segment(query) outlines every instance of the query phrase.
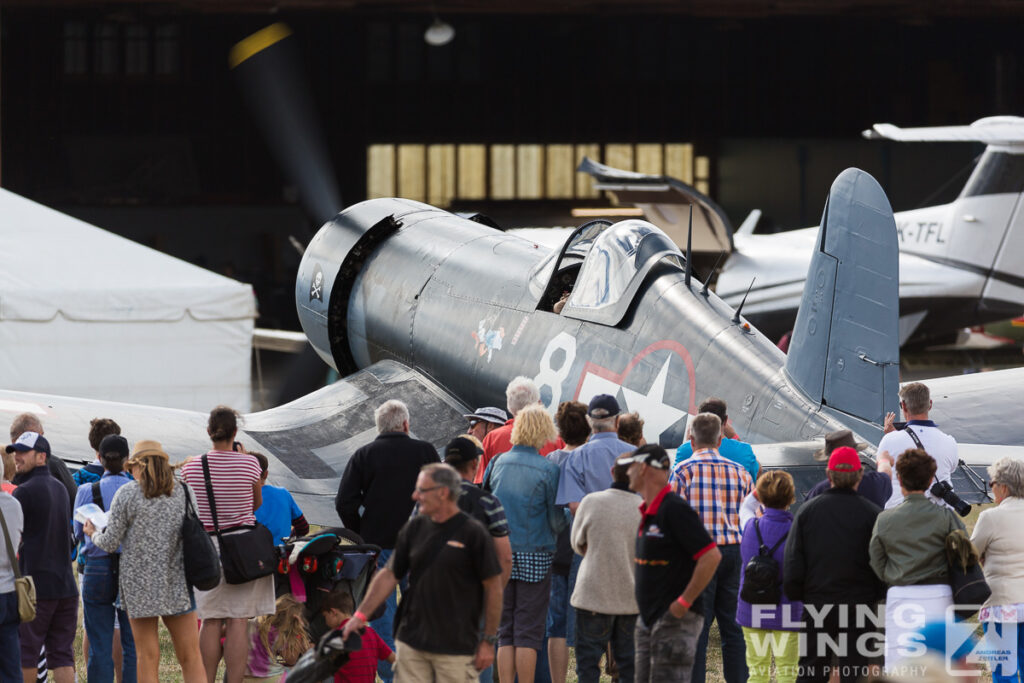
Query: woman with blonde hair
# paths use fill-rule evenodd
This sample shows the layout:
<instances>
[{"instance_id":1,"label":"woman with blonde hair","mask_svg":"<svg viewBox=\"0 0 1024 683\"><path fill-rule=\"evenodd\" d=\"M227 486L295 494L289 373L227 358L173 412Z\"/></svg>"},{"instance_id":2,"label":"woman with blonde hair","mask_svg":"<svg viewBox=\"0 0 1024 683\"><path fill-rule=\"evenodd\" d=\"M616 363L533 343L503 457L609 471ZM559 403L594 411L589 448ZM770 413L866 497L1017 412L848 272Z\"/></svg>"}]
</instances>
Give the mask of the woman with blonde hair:
<instances>
[{"instance_id":1,"label":"woman with blonde hair","mask_svg":"<svg viewBox=\"0 0 1024 683\"><path fill-rule=\"evenodd\" d=\"M244 683L275 683L282 680L287 668L293 667L302 654L313 646L307 632L307 624L303 614L304 607L291 593L277 597L275 613L250 620L251 643Z\"/></svg>"},{"instance_id":2,"label":"woman with blonde hair","mask_svg":"<svg viewBox=\"0 0 1024 683\"><path fill-rule=\"evenodd\" d=\"M981 512L977 520L971 538L981 557L986 578L992 593L980 610L979 619L987 629L997 628L1001 635L1011 622L1016 633L1016 654L1012 661L1018 665L1012 670L999 669L992 674L994 683L1024 680L1024 574L1024 536L1019 532L1024 525L1024 462L1007 457L994 462L988 469L991 489L996 505Z\"/></svg>"},{"instance_id":3,"label":"woman with blonde hair","mask_svg":"<svg viewBox=\"0 0 1024 683\"><path fill-rule=\"evenodd\" d=\"M181 527L186 508L186 496L192 496L187 486L176 481L168 456L158 441L143 440L136 443L129 461L136 480L119 487L111 503L107 527L100 532L88 521L82 528L96 546L111 554L122 546L119 574L120 601L129 618L137 652L137 679L141 682L157 682L160 652L158 636L158 619L162 619L169 632L185 683L202 683L206 677L200 654L196 619L192 613L195 608L192 592L185 579Z\"/></svg>"},{"instance_id":4,"label":"woman with blonde hair","mask_svg":"<svg viewBox=\"0 0 1024 683\"><path fill-rule=\"evenodd\" d=\"M498 670L501 681L512 681L517 675L520 683L533 683L538 652L543 643L551 582L550 571L558 534L567 524L564 512L555 505L560 469L557 464L541 455L539 449L556 438L556 430L551 417L539 403L525 408L517 414L511 436L512 449L493 458L484 474L484 486L501 500L508 520L513 557L512 574L504 592L502 615L498 635Z\"/></svg>"}]
</instances>

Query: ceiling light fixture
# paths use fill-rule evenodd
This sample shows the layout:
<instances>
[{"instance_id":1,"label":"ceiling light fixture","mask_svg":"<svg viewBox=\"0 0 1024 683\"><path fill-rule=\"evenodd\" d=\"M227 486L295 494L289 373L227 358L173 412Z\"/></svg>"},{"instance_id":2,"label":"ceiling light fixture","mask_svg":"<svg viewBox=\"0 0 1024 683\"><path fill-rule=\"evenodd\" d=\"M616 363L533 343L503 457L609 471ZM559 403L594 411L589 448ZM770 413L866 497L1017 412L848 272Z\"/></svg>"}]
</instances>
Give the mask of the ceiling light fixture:
<instances>
[{"instance_id":1,"label":"ceiling light fixture","mask_svg":"<svg viewBox=\"0 0 1024 683\"><path fill-rule=\"evenodd\" d=\"M448 44L454 39L455 33L455 29L449 24L443 21L435 14L433 23L427 29L424 34L424 39L427 44L436 47L440 47Z\"/></svg>"}]
</instances>

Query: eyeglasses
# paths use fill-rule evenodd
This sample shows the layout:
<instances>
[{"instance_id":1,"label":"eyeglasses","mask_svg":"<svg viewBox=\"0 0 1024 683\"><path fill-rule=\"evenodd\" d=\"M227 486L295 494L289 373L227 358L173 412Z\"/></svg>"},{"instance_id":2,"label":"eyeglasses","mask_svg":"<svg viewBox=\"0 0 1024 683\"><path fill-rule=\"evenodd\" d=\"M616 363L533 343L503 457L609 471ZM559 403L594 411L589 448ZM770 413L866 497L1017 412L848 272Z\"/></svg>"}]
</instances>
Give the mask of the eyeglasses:
<instances>
[{"instance_id":1,"label":"eyeglasses","mask_svg":"<svg viewBox=\"0 0 1024 683\"><path fill-rule=\"evenodd\" d=\"M469 424L470 429L474 428L476 425L480 424L481 420L471 420L470 419Z\"/></svg>"},{"instance_id":2,"label":"eyeglasses","mask_svg":"<svg viewBox=\"0 0 1024 683\"><path fill-rule=\"evenodd\" d=\"M441 485L436 485L438 486L434 486L426 488L422 488L416 487L415 489L416 493L421 495L429 492L435 490L440 489L445 487Z\"/></svg>"},{"instance_id":3,"label":"eyeglasses","mask_svg":"<svg viewBox=\"0 0 1024 683\"><path fill-rule=\"evenodd\" d=\"M994 486L999 484L1002 483L996 480L991 480L989 483L989 488L994 488Z\"/></svg>"}]
</instances>

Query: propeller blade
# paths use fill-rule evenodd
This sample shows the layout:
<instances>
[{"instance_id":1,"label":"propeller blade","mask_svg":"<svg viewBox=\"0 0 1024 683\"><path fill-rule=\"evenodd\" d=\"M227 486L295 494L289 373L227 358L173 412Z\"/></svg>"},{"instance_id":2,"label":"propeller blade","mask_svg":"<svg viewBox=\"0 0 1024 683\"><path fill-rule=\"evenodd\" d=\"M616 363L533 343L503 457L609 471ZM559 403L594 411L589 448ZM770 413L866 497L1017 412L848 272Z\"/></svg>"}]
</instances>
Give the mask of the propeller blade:
<instances>
[{"instance_id":1,"label":"propeller blade","mask_svg":"<svg viewBox=\"0 0 1024 683\"><path fill-rule=\"evenodd\" d=\"M327 149L309 93L309 88L300 74L290 29L284 23L275 23L240 41L230 50L229 63L236 76L250 107L262 128L272 152L288 178L298 189L304 208L319 225L333 217L342 207L335 175L328 158Z\"/></svg>"}]
</instances>

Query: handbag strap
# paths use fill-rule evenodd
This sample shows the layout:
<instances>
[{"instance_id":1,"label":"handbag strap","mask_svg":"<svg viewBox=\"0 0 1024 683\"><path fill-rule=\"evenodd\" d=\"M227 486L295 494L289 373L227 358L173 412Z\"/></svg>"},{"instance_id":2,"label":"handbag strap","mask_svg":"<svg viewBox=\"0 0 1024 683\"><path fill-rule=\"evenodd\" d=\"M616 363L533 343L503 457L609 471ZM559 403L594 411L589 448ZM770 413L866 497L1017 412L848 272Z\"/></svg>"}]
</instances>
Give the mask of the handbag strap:
<instances>
[{"instance_id":1,"label":"handbag strap","mask_svg":"<svg viewBox=\"0 0 1024 683\"><path fill-rule=\"evenodd\" d=\"M5 518L1 508L0 510L0 526L2 526L5 538L7 552L9 560L16 578L20 579L22 575L21 574L20 569L10 538Z\"/></svg>"},{"instance_id":2,"label":"handbag strap","mask_svg":"<svg viewBox=\"0 0 1024 683\"><path fill-rule=\"evenodd\" d=\"M184 493L184 500L185 514L187 517L191 511L192 516L198 518L198 514L194 507L191 492L188 486L184 481L178 480L176 483L181 486Z\"/></svg>"},{"instance_id":3,"label":"handbag strap","mask_svg":"<svg viewBox=\"0 0 1024 683\"><path fill-rule=\"evenodd\" d=\"M221 534L217 520L217 515L211 477L207 456L204 454L201 458L205 483L208 496L208 501L215 530L216 535L220 540Z\"/></svg>"}]
</instances>

